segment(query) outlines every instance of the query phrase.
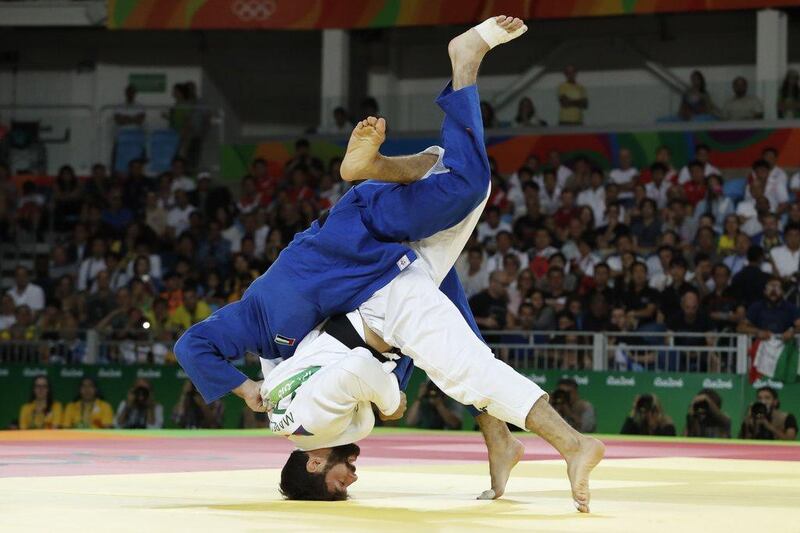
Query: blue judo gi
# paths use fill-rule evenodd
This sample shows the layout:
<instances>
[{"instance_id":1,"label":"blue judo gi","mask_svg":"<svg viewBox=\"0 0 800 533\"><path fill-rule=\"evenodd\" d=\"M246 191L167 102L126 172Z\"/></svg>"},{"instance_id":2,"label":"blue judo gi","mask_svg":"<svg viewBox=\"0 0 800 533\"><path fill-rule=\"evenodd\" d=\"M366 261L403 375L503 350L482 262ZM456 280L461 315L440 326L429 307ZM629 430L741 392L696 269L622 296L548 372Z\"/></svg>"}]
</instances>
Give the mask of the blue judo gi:
<instances>
[{"instance_id":1,"label":"blue judo gi","mask_svg":"<svg viewBox=\"0 0 800 533\"><path fill-rule=\"evenodd\" d=\"M470 86L454 92L449 84L435 100L445 114L441 134L446 171L407 185L367 181L349 190L331 210L323 225L316 221L304 232L298 233L272 266L246 290L240 301L227 305L187 330L175 344L176 357L207 403L214 401L243 383L247 378L229 362L250 352L269 359L290 357L301 340L324 318L356 309L416 259L416 255L404 242L417 241L454 226L475 209L485 197L490 181L490 169L485 149L477 86ZM476 334L480 334L455 271L451 269L439 289L455 304Z\"/></svg>"}]
</instances>

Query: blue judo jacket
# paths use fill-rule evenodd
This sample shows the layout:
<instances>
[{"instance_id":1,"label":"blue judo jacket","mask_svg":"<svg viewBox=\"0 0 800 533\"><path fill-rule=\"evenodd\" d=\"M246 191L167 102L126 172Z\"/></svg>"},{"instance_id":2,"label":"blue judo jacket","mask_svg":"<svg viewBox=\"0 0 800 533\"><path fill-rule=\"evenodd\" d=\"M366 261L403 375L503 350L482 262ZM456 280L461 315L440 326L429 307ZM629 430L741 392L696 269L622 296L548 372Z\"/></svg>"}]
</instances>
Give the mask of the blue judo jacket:
<instances>
[{"instance_id":1,"label":"blue judo jacket","mask_svg":"<svg viewBox=\"0 0 800 533\"><path fill-rule=\"evenodd\" d=\"M316 220L309 229L297 235L272 266L247 289L240 301L227 305L187 330L175 344L176 357L207 403L215 400L242 384L247 379L231 362L249 352L269 359L290 357L303 337L325 318L356 309L415 260L417 256L403 242L421 240L461 222L482 201L489 185L490 171L485 151L477 88L472 86L454 92L449 84L436 100L446 114L442 128L443 164L448 170L407 185L367 182L351 189L331 210L323 225ZM451 270L440 288L456 305L475 332L479 334L455 271Z\"/></svg>"}]
</instances>

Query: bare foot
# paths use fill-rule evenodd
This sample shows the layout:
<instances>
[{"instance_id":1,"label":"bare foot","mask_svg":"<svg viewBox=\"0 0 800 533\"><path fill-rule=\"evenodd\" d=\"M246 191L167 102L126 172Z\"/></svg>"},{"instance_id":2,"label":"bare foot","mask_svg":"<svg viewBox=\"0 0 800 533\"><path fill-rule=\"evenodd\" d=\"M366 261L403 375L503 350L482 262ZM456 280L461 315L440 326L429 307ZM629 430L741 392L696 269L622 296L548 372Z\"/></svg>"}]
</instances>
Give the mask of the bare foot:
<instances>
[{"instance_id":1,"label":"bare foot","mask_svg":"<svg viewBox=\"0 0 800 533\"><path fill-rule=\"evenodd\" d=\"M455 77L460 69L465 68L477 74L477 68L484 56L491 49L474 27L451 40L448 46L448 50ZM523 21L517 18L502 15L494 18L499 26L509 34L524 26Z\"/></svg>"},{"instance_id":2,"label":"bare foot","mask_svg":"<svg viewBox=\"0 0 800 533\"><path fill-rule=\"evenodd\" d=\"M384 118L369 117L357 124L354 128L348 143L346 154L341 164L340 171L342 178L347 182L370 179L376 161L380 158L379 149L385 139L386 123Z\"/></svg>"},{"instance_id":3,"label":"bare foot","mask_svg":"<svg viewBox=\"0 0 800 533\"><path fill-rule=\"evenodd\" d=\"M582 436L579 448L576 452L566 459L568 466L568 475L571 485L573 498L577 509L581 512L588 513L590 500L589 479L589 475L596 465L602 460L605 450L604 444L600 441L591 437Z\"/></svg>"},{"instance_id":4,"label":"bare foot","mask_svg":"<svg viewBox=\"0 0 800 533\"><path fill-rule=\"evenodd\" d=\"M525 450L524 446L518 439L511 437L509 441L501 446L494 446L489 451L489 465L492 488L483 492L477 499L482 500L488 500L500 498L504 493L511 471L522 458Z\"/></svg>"}]
</instances>

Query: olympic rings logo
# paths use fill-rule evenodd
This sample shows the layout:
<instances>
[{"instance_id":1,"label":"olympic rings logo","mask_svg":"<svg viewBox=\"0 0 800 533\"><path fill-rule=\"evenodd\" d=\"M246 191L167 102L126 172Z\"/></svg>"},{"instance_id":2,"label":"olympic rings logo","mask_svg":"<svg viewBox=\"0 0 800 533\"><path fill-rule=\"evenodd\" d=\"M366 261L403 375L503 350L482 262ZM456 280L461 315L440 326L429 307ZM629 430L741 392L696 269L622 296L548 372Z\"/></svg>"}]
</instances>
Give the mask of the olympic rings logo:
<instances>
[{"instance_id":1,"label":"olympic rings logo","mask_svg":"<svg viewBox=\"0 0 800 533\"><path fill-rule=\"evenodd\" d=\"M271 17L277 9L277 2L274 0L235 0L231 8L234 14L240 19L245 22L254 21L264 21Z\"/></svg>"}]
</instances>

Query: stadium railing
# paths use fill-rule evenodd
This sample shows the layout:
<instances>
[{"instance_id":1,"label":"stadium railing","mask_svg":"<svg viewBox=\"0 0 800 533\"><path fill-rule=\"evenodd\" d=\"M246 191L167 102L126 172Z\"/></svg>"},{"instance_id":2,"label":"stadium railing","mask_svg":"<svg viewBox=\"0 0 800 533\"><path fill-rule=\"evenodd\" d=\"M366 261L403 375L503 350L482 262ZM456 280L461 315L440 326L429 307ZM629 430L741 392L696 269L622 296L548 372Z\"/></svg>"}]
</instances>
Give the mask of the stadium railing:
<instances>
[{"instance_id":1,"label":"stadium railing","mask_svg":"<svg viewBox=\"0 0 800 533\"><path fill-rule=\"evenodd\" d=\"M483 336L497 357L519 370L578 369L604 371L611 370L743 374L748 370L748 352L752 339L745 334L710 332L700 333L660 331L652 332L506 331L484 331ZM176 362L171 350L179 332L167 331L156 332L140 329L116 330L110 333L86 330L66 338L58 331L40 332L40 340L0 340L0 363L70 364L168 364Z\"/></svg>"}]
</instances>

